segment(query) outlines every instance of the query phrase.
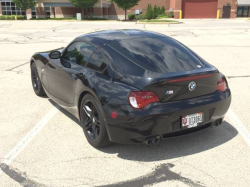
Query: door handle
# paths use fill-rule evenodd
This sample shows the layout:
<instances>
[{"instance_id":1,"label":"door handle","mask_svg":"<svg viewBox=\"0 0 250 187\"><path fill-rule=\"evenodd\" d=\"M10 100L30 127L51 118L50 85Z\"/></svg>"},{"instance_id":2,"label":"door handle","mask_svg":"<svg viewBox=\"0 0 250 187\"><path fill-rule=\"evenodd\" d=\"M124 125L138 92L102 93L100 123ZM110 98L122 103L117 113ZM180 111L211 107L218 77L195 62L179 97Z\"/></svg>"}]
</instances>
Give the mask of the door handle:
<instances>
[{"instance_id":1,"label":"door handle","mask_svg":"<svg viewBox=\"0 0 250 187\"><path fill-rule=\"evenodd\" d=\"M76 74L77 78L82 79L84 76L84 74L82 73L78 73Z\"/></svg>"},{"instance_id":2,"label":"door handle","mask_svg":"<svg viewBox=\"0 0 250 187\"><path fill-rule=\"evenodd\" d=\"M84 74L82 73L75 73L77 74L72 73L71 76L72 80L82 79L84 76Z\"/></svg>"}]
</instances>

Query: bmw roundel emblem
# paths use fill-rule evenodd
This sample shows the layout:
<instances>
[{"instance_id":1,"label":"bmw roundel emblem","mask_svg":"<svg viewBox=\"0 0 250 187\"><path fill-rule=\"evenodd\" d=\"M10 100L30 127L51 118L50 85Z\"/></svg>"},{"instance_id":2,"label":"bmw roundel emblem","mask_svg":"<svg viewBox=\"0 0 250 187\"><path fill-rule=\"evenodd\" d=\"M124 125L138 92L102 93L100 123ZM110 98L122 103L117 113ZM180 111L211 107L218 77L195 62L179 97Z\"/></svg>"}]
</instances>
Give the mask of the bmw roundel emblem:
<instances>
[{"instance_id":1,"label":"bmw roundel emblem","mask_svg":"<svg viewBox=\"0 0 250 187\"><path fill-rule=\"evenodd\" d=\"M196 87L196 83L194 82L190 82L188 87L190 91L194 91Z\"/></svg>"}]
</instances>

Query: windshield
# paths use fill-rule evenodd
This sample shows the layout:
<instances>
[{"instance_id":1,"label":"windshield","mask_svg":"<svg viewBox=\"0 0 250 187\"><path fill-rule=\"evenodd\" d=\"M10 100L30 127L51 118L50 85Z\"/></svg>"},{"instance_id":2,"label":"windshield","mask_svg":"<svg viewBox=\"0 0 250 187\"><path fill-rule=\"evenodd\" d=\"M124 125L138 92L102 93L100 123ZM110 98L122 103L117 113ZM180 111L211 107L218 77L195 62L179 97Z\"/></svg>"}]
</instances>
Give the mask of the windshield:
<instances>
[{"instance_id":1,"label":"windshield","mask_svg":"<svg viewBox=\"0 0 250 187\"><path fill-rule=\"evenodd\" d=\"M146 70L159 73L177 72L184 71L188 71L204 67L204 65L198 57L194 55L191 51L181 44L174 40L170 38L166 37L158 37L156 38L143 38L129 39L117 41L109 44L112 48L140 67Z\"/></svg>"}]
</instances>

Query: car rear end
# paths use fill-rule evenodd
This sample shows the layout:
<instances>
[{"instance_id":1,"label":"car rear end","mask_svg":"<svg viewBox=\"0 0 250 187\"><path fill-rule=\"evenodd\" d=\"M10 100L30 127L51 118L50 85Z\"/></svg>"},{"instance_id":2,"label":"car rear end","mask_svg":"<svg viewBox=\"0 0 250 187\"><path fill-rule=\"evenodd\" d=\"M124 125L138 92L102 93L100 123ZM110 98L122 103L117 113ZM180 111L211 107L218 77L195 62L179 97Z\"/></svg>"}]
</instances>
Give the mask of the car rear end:
<instances>
[{"instance_id":1,"label":"car rear end","mask_svg":"<svg viewBox=\"0 0 250 187\"><path fill-rule=\"evenodd\" d=\"M222 76L213 87L214 92L198 96L179 99L176 98L185 97L180 95L168 100L166 96L162 96L151 88L147 90L139 91L138 90L130 92L128 99L129 104L127 107L127 112L121 113L116 119L112 119L109 127L109 131L111 135L111 140L118 143L151 143L156 139L167 137L174 133L176 134L186 132L191 132L213 125L217 126L221 124L225 115L229 108L231 101L231 93L224 77ZM188 93L188 81L185 80L186 84L185 88ZM200 83L196 85L199 87Z\"/></svg>"},{"instance_id":2,"label":"car rear end","mask_svg":"<svg viewBox=\"0 0 250 187\"><path fill-rule=\"evenodd\" d=\"M116 119L108 119L108 128L111 141L119 143L157 143L163 138L174 133L178 133L194 131L201 129L210 125L220 125L231 103L231 93L224 75L211 65L207 63L197 55L180 43L168 37L155 37L151 38L135 39L132 41L119 41L108 46L121 55L119 59L126 57L126 63L121 62L117 65L123 75L117 82L134 86L127 95L127 100L126 111L119 114ZM132 69L126 68L131 65Z\"/></svg>"}]
</instances>

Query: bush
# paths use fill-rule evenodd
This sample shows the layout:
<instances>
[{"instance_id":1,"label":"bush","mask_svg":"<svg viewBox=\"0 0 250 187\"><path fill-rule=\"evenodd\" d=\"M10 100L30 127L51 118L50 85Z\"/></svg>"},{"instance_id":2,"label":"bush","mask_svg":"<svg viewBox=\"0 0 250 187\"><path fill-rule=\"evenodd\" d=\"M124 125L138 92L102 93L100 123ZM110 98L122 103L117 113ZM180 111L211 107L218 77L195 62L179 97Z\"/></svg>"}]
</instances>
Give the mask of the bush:
<instances>
[{"instance_id":1,"label":"bush","mask_svg":"<svg viewBox=\"0 0 250 187\"><path fill-rule=\"evenodd\" d=\"M161 13L161 8L159 7L157 8L158 14L159 16Z\"/></svg>"},{"instance_id":2,"label":"bush","mask_svg":"<svg viewBox=\"0 0 250 187\"><path fill-rule=\"evenodd\" d=\"M163 5L160 12L160 14L164 15L162 14L165 14L165 7Z\"/></svg>"},{"instance_id":3,"label":"bush","mask_svg":"<svg viewBox=\"0 0 250 187\"><path fill-rule=\"evenodd\" d=\"M153 18L155 19L160 13L159 11L158 13L158 8L155 4L153 11Z\"/></svg>"},{"instance_id":4,"label":"bush","mask_svg":"<svg viewBox=\"0 0 250 187\"><path fill-rule=\"evenodd\" d=\"M154 17L154 12L152 8L151 4L148 4L146 15L146 19L153 19Z\"/></svg>"},{"instance_id":5,"label":"bush","mask_svg":"<svg viewBox=\"0 0 250 187\"><path fill-rule=\"evenodd\" d=\"M132 13L128 14L129 21L130 20L136 19L135 18L135 14L133 13Z\"/></svg>"},{"instance_id":6,"label":"bush","mask_svg":"<svg viewBox=\"0 0 250 187\"><path fill-rule=\"evenodd\" d=\"M15 17L17 17L17 20L21 20L25 19L25 17L21 15L15 15L17 16L13 15L1 15L0 18L0 20L15 20Z\"/></svg>"},{"instance_id":7,"label":"bush","mask_svg":"<svg viewBox=\"0 0 250 187\"><path fill-rule=\"evenodd\" d=\"M153 9L151 4L148 4L146 15L146 19L154 19L162 15L165 15L165 8L163 5L162 8L158 7L155 5Z\"/></svg>"},{"instance_id":8,"label":"bush","mask_svg":"<svg viewBox=\"0 0 250 187\"><path fill-rule=\"evenodd\" d=\"M136 14L135 19L140 20L146 19L146 15L144 14L139 14L141 15L137 15Z\"/></svg>"}]
</instances>

